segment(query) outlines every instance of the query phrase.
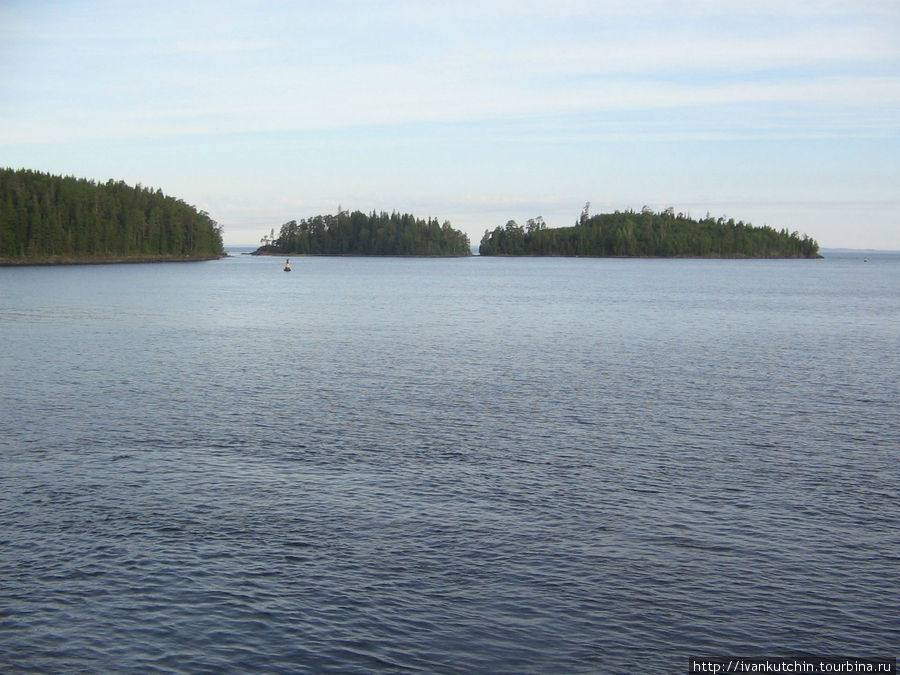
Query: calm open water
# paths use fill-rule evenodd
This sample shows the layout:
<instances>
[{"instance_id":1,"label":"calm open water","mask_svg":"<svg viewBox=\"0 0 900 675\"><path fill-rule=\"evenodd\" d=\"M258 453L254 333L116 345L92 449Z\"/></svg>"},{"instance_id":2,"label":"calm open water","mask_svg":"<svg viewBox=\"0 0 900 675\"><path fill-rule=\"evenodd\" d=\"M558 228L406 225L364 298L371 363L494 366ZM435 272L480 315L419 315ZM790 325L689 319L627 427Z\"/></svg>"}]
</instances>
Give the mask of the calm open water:
<instances>
[{"instance_id":1,"label":"calm open water","mask_svg":"<svg viewBox=\"0 0 900 675\"><path fill-rule=\"evenodd\" d=\"M294 258L292 274L281 272L282 259L242 256L208 263L0 269L0 672L12 672L436 672L686 672L688 655L897 655L900 638L900 506L896 497L900 471L900 256L858 254L808 261Z\"/></svg>"}]
</instances>

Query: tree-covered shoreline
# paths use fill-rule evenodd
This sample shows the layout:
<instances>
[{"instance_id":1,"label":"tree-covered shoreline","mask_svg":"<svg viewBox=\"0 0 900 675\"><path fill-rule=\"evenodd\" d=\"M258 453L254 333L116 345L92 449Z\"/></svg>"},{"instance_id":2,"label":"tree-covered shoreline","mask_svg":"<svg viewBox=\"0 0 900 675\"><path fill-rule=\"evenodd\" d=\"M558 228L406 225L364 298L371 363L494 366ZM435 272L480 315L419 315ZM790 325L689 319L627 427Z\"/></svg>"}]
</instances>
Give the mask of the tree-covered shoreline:
<instances>
[{"instance_id":1,"label":"tree-covered shoreline","mask_svg":"<svg viewBox=\"0 0 900 675\"><path fill-rule=\"evenodd\" d=\"M758 227L739 221L707 217L701 220L694 220L682 213L676 215L672 208L656 213L645 207L641 212L628 211L588 216L587 205L578 223L571 227L547 228L540 218L527 221L525 228L512 221L485 233L480 245L479 255L541 256L762 258L820 258L818 242L806 235L800 236L798 232L777 231L769 226Z\"/></svg>"},{"instance_id":2,"label":"tree-covered shoreline","mask_svg":"<svg viewBox=\"0 0 900 675\"><path fill-rule=\"evenodd\" d=\"M183 256L167 255L101 256L73 256L57 255L40 258L0 258L0 267L52 266L65 265L91 265L124 264L168 263L197 262L216 260L227 257L227 253L220 255L187 255Z\"/></svg>"},{"instance_id":3,"label":"tree-covered shoreline","mask_svg":"<svg viewBox=\"0 0 900 675\"><path fill-rule=\"evenodd\" d=\"M127 185L121 181L96 182L70 176L65 177L28 170L1 169L0 174L0 265L194 261L224 257L221 227L205 213L179 199L164 195L161 190Z\"/></svg>"},{"instance_id":4,"label":"tree-covered shoreline","mask_svg":"<svg viewBox=\"0 0 900 675\"><path fill-rule=\"evenodd\" d=\"M345 255L378 256L471 256L470 242L467 235L453 228L447 220L442 224L435 218L426 220L407 214L381 212L366 214L358 210L351 212L339 210L338 215L320 215L298 221L292 220L282 225L277 236L273 232L261 240L262 246L253 253L257 255Z\"/></svg>"}]
</instances>

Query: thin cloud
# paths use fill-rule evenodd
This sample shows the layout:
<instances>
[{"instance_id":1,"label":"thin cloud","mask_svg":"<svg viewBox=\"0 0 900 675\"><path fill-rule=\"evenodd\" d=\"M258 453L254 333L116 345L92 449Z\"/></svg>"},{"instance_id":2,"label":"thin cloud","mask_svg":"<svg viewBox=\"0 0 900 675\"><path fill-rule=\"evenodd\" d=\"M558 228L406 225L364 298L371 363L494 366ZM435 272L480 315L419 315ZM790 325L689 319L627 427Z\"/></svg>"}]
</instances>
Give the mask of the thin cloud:
<instances>
[{"instance_id":1,"label":"thin cloud","mask_svg":"<svg viewBox=\"0 0 900 675\"><path fill-rule=\"evenodd\" d=\"M245 54L249 52L266 52L277 48L279 43L269 40L237 40L230 38L190 40L185 39L174 42L166 47L161 48L157 47L156 50L165 53L177 55L182 54L203 54L212 55L235 54Z\"/></svg>"}]
</instances>

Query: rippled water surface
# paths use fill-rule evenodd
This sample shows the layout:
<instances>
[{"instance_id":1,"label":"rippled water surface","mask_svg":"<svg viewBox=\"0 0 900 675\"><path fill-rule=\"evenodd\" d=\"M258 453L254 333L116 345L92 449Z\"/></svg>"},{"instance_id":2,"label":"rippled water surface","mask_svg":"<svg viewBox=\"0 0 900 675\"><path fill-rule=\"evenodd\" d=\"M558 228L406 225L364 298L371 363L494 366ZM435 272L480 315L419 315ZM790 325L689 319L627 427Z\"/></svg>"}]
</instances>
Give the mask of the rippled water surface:
<instances>
[{"instance_id":1,"label":"rippled water surface","mask_svg":"<svg viewBox=\"0 0 900 675\"><path fill-rule=\"evenodd\" d=\"M0 669L4 672L630 672L684 672L688 655L896 655L900 637L898 615L900 432L900 257L847 255L812 261L296 258L288 275L278 259L241 256L209 263L0 269Z\"/></svg>"}]
</instances>

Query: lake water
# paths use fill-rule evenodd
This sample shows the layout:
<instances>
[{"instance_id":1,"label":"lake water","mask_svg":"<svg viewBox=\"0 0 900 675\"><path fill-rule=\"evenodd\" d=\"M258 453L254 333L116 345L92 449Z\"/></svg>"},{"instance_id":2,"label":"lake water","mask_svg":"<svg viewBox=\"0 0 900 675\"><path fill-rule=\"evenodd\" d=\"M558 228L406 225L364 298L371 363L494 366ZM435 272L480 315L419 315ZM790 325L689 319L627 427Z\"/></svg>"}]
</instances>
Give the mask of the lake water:
<instances>
[{"instance_id":1,"label":"lake water","mask_svg":"<svg viewBox=\"0 0 900 675\"><path fill-rule=\"evenodd\" d=\"M900 471L900 256L849 254L818 260L706 260L293 258L293 273L281 272L282 259L241 256L207 263L0 269L0 672L286 672L559 673L686 672L689 655L895 655L900 641L900 505L896 496Z\"/></svg>"}]
</instances>

